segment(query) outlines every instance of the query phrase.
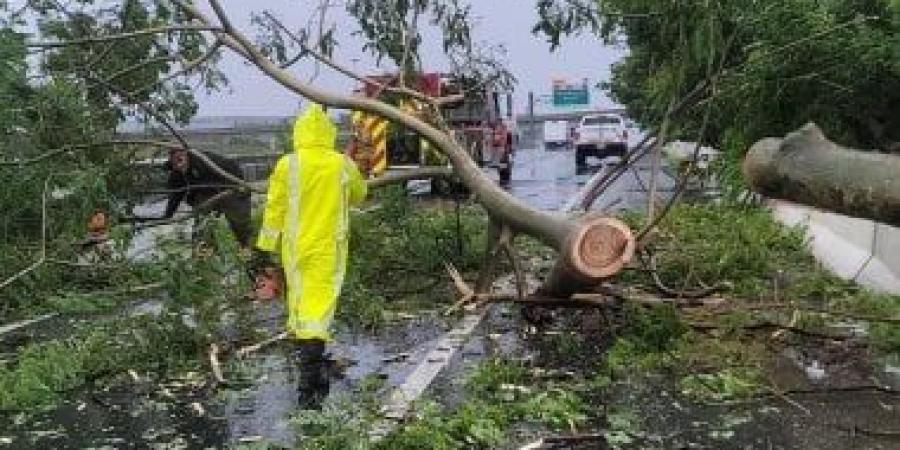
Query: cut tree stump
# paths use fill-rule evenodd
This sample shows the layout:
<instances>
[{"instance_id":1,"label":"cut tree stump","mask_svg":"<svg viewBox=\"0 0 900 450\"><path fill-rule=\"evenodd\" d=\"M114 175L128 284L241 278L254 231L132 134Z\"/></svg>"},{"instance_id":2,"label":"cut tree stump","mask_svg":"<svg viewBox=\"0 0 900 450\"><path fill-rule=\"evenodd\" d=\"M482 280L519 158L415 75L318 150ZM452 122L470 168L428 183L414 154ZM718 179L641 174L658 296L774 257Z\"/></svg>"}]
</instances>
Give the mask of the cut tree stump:
<instances>
[{"instance_id":1,"label":"cut tree stump","mask_svg":"<svg viewBox=\"0 0 900 450\"><path fill-rule=\"evenodd\" d=\"M554 267L539 290L540 294L552 297L567 298L578 292L583 292L618 273L633 257L636 245L633 233L627 225L618 219L596 215L589 215L573 223L572 229L559 249L560 255Z\"/></svg>"},{"instance_id":2,"label":"cut tree stump","mask_svg":"<svg viewBox=\"0 0 900 450\"><path fill-rule=\"evenodd\" d=\"M900 227L900 156L872 151L866 151L847 148L830 141L815 124L810 123L782 139L776 138L767 138L755 143L746 156L742 168L745 179L754 191L767 197L787 200L832 211L851 216L869 219Z\"/></svg>"}]
</instances>

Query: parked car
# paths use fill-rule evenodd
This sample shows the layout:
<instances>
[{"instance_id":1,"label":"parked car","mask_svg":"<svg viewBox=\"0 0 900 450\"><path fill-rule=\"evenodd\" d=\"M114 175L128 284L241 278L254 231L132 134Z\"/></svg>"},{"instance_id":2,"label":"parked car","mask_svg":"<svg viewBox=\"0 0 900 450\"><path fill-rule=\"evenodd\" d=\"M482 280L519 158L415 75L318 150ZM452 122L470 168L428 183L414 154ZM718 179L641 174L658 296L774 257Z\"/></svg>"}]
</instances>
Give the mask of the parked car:
<instances>
[{"instance_id":1,"label":"parked car","mask_svg":"<svg viewBox=\"0 0 900 450\"><path fill-rule=\"evenodd\" d=\"M544 145L547 150L557 148L568 148L571 144L568 125L567 121L561 120L563 121L544 121L543 134Z\"/></svg>"},{"instance_id":2,"label":"parked car","mask_svg":"<svg viewBox=\"0 0 900 450\"><path fill-rule=\"evenodd\" d=\"M627 142L628 136L624 119L618 115L610 114L584 115L576 131L575 141L576 159L576 165L580 167L586 166L586 156L594 156L602 159L608 156L618 156L623 157L627 154L628 146Z\"/></svg>"}]
</instances>

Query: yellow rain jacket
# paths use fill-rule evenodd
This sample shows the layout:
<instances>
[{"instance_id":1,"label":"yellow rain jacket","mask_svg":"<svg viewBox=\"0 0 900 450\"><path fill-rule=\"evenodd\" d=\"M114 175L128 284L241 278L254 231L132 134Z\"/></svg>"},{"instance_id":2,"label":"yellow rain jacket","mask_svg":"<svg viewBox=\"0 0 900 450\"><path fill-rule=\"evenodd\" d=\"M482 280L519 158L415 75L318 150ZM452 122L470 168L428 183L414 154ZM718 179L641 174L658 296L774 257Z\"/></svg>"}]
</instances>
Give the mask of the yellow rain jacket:
<instances>
[{"instance_id":1,"label":"yellow rain jacket","mask_svg":"<svg viewBox=\"0 0 900 450\"><path fill-rule=\"evenodd\" d=\"M335 151L336 127L319 105L312 105L296 121L293 132L294 152L279 159L270 178L262 227L256 244L259 249L270 252L279 251L287 282L288 329L299 339L317 339L330 340L330 328L345 273L348 248L349 206L364 201L368 187L352 160Z\"/></svg>"}]
</instances>

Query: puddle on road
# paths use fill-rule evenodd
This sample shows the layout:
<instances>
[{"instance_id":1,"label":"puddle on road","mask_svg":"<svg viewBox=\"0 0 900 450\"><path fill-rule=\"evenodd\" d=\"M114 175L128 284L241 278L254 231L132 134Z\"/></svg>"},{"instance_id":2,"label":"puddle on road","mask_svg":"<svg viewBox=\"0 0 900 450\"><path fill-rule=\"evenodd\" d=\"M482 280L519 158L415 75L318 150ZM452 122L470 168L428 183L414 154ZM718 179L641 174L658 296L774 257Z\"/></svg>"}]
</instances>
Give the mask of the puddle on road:
<instances>
[{"instance_id":1,"label":"puddle on road","mask_svg":"<svg viewBox=\"0 0 900 450\"><path fill-rule=\"evenodd\" d=\"M289 420L297 408L298 394L296 389L299 370L293 357L294 347L287 341L238 363L242 382L248 383L245 388L228 390L222 394L223 414L227 421L229 431L227 441L232 444L260 440L290 447L294 445L295 434ZM406 316L386 325L382 332L374 334L343 329L336 333L335 340L326 350L333 359L346 366L342 377L333 377L328 401L351 395L367 378L372 377L384 381L384 391L404 380L424 354L430 349L430 345L449 325L434 311L421 311L417 316ZM272 303L267 309L263 327L269 335L277 333L281 327L283 314L281 304Z\"/></svg>"},{"instance_id":2,"label":"puddle on road","mask_svg":"<svg viewBox=\"0 0 900 450\"><path fill-rule=\"evenodd\" d=\"M561 211L568 203L598 171L608 170L611 160L600 161L595 159L589 160L589 167L585 170L576 170L573 151L552 151L527 149L517 151L513 175L509 188L511 194L540 209L552 211ZM595 201L592 209L613 212L628 210L640 212L646 210L648 199L647 188L651 167L648 162L639 162L635 167L635 173L630 172L625 174ZM668 199L675 188L675 179L664 171L659 178L658 190L660 198L664 201Z\"/></svg>"}]
</instances>

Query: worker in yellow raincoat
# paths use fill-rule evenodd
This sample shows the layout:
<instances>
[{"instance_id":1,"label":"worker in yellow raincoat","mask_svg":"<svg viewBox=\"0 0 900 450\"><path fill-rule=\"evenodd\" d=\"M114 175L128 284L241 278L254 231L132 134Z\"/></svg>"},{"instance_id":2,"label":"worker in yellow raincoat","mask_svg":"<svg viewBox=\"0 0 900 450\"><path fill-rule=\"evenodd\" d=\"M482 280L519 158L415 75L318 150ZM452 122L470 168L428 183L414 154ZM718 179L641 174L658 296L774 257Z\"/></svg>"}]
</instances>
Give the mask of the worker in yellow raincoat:
<instances>
[{"instance_id":1,"label":"worker in yellow raincoat","mask_svg":"<svg viewBox=\"0 0 900 450\"><path fill-rule=\"evenodd\" d=\"M330 340L330 329L344 277L348 251L349 206L364 201L367 191L367 186L355 164L349 158L335 151L337 129L320 105L311 105L295 122L293 133L293 152L280 158L269 180L268 192L263 221L256 245L260 251L279 252L287 283L287 328L299 341L300 379L299 390L301 405L317 409L328 391L328 379L324 354L325 343Z\"/></svg>"}]
</instances>

